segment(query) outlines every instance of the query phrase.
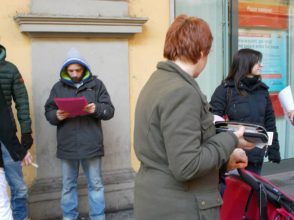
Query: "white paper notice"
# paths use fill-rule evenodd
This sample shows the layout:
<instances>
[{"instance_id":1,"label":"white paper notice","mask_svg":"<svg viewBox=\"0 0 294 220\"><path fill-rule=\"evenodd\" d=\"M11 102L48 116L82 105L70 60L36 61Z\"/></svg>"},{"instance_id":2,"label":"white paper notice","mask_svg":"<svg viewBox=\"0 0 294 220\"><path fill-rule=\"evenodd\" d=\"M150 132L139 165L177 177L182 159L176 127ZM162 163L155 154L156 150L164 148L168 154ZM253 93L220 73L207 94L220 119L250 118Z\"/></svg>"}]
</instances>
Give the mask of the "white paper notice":
<instances>
[{"instance_id":1,"label":"white paper notice","mask_svg":"<svg viewBox=\"0 0 294 220\"><path fill-rule=\"evenodd\" d=\"M291 88L292 87L288 86L287 87L283 89L283 90L279 92L278 97L282 107L284 111L285 118L293 127L293 125L290 120L288 116L288 112L292 110L294 110L294 102L292 93Z\"/></svg>"},{"instance_id":2,"label":"white paper notice","mask_svg":"<svg viewBox=\"0 0 294 220\"><path fill-rule=\"evenodd\" d=\"M225 121L223 117L222 119L222 117L217 115L213 115L214 117L214 123L217 121Z\"/></svg>"},{"instance_id":3,"label":"white paper notice","mask_svg":"<svg viewBox=\"0 0 294 220\"><path fill-rule=\"evenodd\" d=\"M291 110L294 110L294 104L293 97L292 93L291 88L292 87L288 86L285 88L281 91L280 91L278 95L279 99L280 102L285 111L288 112Z\"/></svg>"},{"instance_id":4,"label":"white paper notice","mask_svg":"<svg viewBox=\"0 0 294 220\"><path fill-rule=\"evenodd\" d=\"M267 145L270 146L272 145L273 137L274 133L272 132L267 132L268 137L268 141Z\"/></svg>"},{"instance_id":5,"label":"white paper notice","mask_svg":"<svg viewBox=\"0 0 294 220\"><path fill-rule=\"evenodd\" d=\"M273 134L275 133L271 132L267 132L268 138L268 143L266 144L261 143L256 145L256 147L261 148L259 149L263 149L265 147L271 146L272 144L273 138Z\"/></svg>"}]
</instances>

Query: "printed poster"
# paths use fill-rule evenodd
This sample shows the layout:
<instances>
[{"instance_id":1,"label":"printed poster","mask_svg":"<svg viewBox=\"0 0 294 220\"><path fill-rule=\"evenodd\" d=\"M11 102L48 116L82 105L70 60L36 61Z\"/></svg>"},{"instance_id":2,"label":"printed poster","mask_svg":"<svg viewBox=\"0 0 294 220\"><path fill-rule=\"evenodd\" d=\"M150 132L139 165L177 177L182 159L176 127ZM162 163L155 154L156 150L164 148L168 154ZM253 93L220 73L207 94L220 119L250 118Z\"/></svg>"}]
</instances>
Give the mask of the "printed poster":
<instances>
[{"instance_id":1,"label":"printed poster","mask_svg":"<svg viewBox=\"0 0 294 220\"><path fill-rule=\"evenodd\" d=\"M283 30L269 30L247 29L239 28L239 35L238 48L249 48L260 51L263 55L262 64L263 65L262 72L262 79L269 87L269 92L279 92L287 86L287 32Z\"/></svg>"}]
</instances>

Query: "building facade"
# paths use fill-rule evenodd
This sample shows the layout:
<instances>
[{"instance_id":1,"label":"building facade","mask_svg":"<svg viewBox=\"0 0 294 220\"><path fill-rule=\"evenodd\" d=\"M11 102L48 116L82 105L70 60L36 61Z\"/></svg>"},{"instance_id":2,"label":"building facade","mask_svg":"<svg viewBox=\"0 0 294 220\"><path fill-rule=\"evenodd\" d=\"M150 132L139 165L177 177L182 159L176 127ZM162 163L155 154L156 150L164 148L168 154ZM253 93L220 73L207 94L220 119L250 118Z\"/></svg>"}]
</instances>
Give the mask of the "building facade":
<instances>
[{"instance_id":1,"label":"building facade","mask_svg":"<svg viewBox=\"0 0 294 220\"><path fill-rule=\"evenodd\" d=\"M105 156L103 160L103 178L105 187L107 211L112 212L132 208L133 200L133 184L134 176L139 164L134 154L132 138L135 105L139 92L155 68L158 61L163 59L163 47L166 30L175 16L183 13L200 17L208 22L214 35L213 46L206 69L197 80L208 99L227 73L232 53L243 46L262 49L269 64L274 63L265 75L270 86L273 101L280 90L287 85L294 87L292 48L293 34L293 2L284 0L255 1L205 0L102 0L26 0L22 1L12 0L4 0L1 7L0 34L0 43L6 46L9 60L16 64L22 73L29 92L33 122L34 140L33 154L39 166L37 170L33 167L25 168L25 177L30 187L30 214L33 219L44 219L60 216L59 202L61 187L61 177L59 160L55 158L56 145L55 128L49 125L44 116L44 105L52 86L59 78L59 69L70 47L76 47L90 64L94 73L106 84L116 109L115 117L111 121L103 123L105 139ZM294 131L285 120L277 107L277 122L283 162L293 163L294 153L294 143L291 137ZM81 176L79 183L81 212L87 212L86 187L85 179ZM265 22L256 23L259 18ZM252 20L252 16L258 16ZM266 46L273 49L265 49ZM269 16L272 20L268 21Z\"/></svg>"}]
</instances>

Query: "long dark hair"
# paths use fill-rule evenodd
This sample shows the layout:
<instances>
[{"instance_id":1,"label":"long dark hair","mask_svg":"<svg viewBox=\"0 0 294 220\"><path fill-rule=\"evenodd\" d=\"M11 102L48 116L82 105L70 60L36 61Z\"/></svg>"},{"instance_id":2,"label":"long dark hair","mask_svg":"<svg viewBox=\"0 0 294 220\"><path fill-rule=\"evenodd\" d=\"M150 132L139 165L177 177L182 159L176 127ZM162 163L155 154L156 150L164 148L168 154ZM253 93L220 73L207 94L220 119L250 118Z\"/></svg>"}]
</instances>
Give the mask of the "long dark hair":
<instances>
[{"instance_id":1,"label":"long dark hair","mask_svg":"<svg viewBox=\"0 0 294 220\"><path fill-rule=\"evenodd\" d=\"M251 49L247 48L245 48L240 50L234 54L232 63L227 77L226 76L226 80L234 80L237 91L239 91L238 86L239 88L240 80L241 78L251 73L253 66L258 63L262 61L262 53L258 51Z\"/></svg>"}]
</instances>

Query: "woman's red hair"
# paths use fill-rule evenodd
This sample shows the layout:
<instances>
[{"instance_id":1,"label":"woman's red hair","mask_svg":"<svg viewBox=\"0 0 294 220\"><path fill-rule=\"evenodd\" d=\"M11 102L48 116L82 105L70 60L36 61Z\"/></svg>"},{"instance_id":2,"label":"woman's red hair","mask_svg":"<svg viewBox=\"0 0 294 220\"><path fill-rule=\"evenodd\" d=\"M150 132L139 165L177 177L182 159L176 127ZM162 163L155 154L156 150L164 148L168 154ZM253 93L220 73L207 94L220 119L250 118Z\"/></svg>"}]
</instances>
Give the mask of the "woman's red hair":
<instances>
[{"instance_id":1,"label":"woman's red hair","mask_svg":"<svg viewBox=\"0 0 294 220\"><path fill-rule=\"evenodd\" d=\"M212 34L208 25L205 21L199 18L194 17L190 17L186 15L181 15L176 18L167 31L164 48L164 57L170 60L175 61L177 58L185 62L190 62L196 64L201 57L201 51L205 57L208 55L210 51L213 39Z\"/></svg>"}]
</instances>

